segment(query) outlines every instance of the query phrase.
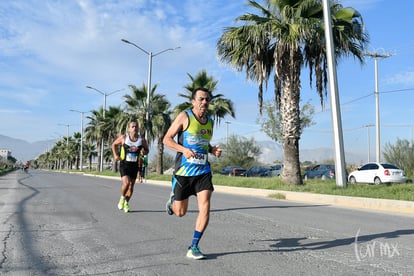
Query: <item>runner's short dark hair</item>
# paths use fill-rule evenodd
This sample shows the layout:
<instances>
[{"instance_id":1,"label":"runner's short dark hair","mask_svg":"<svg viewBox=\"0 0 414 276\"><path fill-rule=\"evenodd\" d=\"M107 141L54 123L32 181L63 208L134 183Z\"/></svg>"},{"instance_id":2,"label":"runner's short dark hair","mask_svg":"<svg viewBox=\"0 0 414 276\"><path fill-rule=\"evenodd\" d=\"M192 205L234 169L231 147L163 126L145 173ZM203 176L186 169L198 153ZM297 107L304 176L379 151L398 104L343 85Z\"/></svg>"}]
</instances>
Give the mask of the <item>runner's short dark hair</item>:
<instances>
[{"instance_id":1,"label":"runner's short dark hair","mask_svg":"<svg viewBox=\"0 0 414 276\"><path fill-rule=\"evenodd\" d=\"M195 88L192 92L192 99L195 99L196 92L199 91L203 91L209 93L211 96L211 93L207 88L203 87L197 87L199 88Z\"/></svg>"}]
</instances>

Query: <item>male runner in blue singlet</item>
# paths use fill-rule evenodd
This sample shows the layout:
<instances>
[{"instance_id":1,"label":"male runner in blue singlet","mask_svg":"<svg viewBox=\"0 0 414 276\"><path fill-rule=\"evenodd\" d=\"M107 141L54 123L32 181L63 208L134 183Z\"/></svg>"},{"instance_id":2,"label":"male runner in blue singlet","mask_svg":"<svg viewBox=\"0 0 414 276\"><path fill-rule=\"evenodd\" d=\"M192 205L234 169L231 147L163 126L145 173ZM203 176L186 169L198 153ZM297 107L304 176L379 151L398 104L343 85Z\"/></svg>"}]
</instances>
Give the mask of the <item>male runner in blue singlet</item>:
<instances>
[{"instance_id":1,"label":"male runner in blue singlet","mask_svg":"<svg viewBox=\"0 0 414 276\"><path fill-rule=\"evenodd\" d=\"M194 236L191 244L188 248L187 257L194 259L202 259L206 257L200 251L198 244L209 222L210 208L210 200L213 189L214 190L210 165L208 161L208 153L212 153L217 157L221 157L221 149L217 146L211 146L210 143L213 133L213 121L207 114L211 93L206 88L198 88L193 91L191 101L192 105L192 109L181 112L174 121L164 137L163 142L167 147L177 152L174 172L172 182L172 190L170 197L166 204L166 212L171 215L174 214L179 217L185 216L188 208L189 197L196 194L199 211L195 226ZM177 142L173 139L177 135Z\"/></svg>"}]
</instances>

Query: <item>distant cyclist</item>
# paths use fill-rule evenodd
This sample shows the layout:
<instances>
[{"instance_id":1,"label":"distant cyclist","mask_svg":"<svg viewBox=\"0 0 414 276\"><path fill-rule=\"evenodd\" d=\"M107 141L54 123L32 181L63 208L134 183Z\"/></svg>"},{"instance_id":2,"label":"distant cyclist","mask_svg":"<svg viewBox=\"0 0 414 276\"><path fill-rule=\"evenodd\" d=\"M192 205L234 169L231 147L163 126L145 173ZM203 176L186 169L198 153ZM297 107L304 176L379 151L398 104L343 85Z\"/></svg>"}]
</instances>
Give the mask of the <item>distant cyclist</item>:
<instances>
[{"instance_id":1,"label":"distant cyclist","mask_svg":"<svg viewBox=\"0 0 414 276\"><path fill-rule=\"evenodd\" d=\"M24 166L23 168L24 172L26 172L27 173L30 166L30 163L31 162L27 161Z\"/></svg>"}]
</instances>

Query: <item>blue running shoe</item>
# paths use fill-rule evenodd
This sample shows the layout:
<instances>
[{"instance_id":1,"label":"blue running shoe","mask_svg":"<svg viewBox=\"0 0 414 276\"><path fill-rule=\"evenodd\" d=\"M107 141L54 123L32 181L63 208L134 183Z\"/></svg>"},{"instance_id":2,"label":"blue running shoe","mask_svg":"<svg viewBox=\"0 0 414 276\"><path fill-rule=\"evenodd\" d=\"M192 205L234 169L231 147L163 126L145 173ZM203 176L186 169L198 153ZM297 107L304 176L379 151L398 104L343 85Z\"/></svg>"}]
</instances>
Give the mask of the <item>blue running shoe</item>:
<instances>
[{"instance_id":1,"label":"blue running shoe","mask_svg":"<svg viewBox=\"0 0 414 276\"><path fill-rule=\"evenodd\" d=\"M168 215L173 215L174 213L172 209L171 208L172 205L174 200L175 200L174 193L172 192L171 191L169 199L166 203L166 211Z\"/></svg>"},{"instance_id":2,"label":"blue running shoe","mask_svg":"<svg viewBox=\"0 0 414 276\"><path fill-rule=\"evenodd\" d=\"M200 250L198 246L193 246L189 248L187 252L186 257L197 260L201 259L205 259L206 257Z\"/></svg>"}]
</instances>

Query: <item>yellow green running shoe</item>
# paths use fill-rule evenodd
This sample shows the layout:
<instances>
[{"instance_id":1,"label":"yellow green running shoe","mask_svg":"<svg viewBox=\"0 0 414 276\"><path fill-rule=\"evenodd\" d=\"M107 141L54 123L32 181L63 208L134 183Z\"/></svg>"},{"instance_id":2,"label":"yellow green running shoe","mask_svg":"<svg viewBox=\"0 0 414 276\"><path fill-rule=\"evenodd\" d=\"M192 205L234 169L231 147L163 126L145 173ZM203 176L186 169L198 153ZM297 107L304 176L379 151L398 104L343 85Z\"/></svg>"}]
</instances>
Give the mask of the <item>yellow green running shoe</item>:
<instances>
[{"instance_id":1,"label":"yellow green running shoe","mask_svg":"<svg viewBox=\"0 0 414 276\"><path fill-rule=\"evenodd\" d=\"M125 201L124 197L123 199L122 197L119 201L118 205L118 209L121 210L123 210Z\"/></svg>"},{"instance_id":2,"label":"yellow green running shoe","mask_svg":"<svg viewBox=\"0 0 414 276\"><path fill-rule=\"evenodd\" d=\"M130 208L128 202L125 201L124 206L123 204L123 209L125 213L130 212Z\"/></svg>"}]
</instances>

